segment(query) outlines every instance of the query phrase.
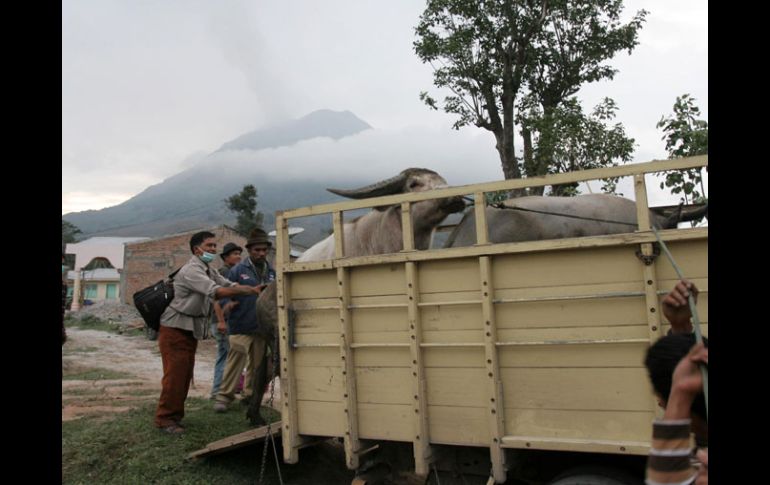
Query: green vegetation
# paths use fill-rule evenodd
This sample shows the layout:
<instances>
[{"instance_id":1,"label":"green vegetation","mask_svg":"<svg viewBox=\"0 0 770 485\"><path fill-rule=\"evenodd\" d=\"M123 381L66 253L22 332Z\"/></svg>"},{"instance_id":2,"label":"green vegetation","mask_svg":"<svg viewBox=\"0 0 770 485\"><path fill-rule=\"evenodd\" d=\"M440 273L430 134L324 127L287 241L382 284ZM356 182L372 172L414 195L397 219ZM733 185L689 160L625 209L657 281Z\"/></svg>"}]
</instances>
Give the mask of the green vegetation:
<instances>
[{"instance_id":1,"label":"green vegetation","mask_svg":"<svg viewBox=\"0 0 770 485\"><path fill-rule=\"evenodd\" d=\"M86 314L79 318L69 315L65 318L65 327L73 327L88 330L97 330L126 335L131 336L139 336L144 334L144 328L135 328L129 329L122 325L106 321L92 315Z\"/></svg>"},{"instance_id":2,"label":"green vegetation","mask_svg":"<svg viewBox=\"0 0 770 485\"><path fill-rule=\"evenodd\" d=\"M62 423L62 442L63 484L108 484L143 483L166 484L208 484L213 483L252 484L258 481L263 448L261 444L252 445L227 453L190 462L186 461L187 454L205 447L208 443L251 429L241 408L234 407L229 413L217 414L212 411L210 401L197 398L188 398L183 423L187 429L183 435L169 435L154 427L153 418L156 402L147 403L136 409L116 415L111 419L88 417ZM267 483L278 483L272 450L269 451L265 477ZM262 412L270 421L279 419L277 412L263 408Z\"/></svg>"}]
</instances>

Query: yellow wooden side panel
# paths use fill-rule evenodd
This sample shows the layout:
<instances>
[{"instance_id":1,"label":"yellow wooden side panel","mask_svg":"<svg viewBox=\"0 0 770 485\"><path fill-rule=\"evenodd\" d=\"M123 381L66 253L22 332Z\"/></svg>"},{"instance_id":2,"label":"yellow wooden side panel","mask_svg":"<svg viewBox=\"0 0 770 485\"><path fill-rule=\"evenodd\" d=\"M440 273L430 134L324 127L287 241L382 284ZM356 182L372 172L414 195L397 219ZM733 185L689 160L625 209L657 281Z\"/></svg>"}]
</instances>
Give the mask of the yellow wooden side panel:
<instances>
[{"instance_id":1,"label":"yellow wooden side panel","mask_svg":"<svg viewBox=\"0 0 770 485\"><path fill-rule=\"evenodd\" d=\"M666 244L674 259L685 277L690 280L697 279L706 279L708 276L708 245L707 241L699 240L694 241L671 241ZM659 280L667 280L665 279L677 280L678 277L673 267L664 254L661 254L655 261L656 274Z\"/></svg>"},{"instance_id":2,"label":"yellow wooden side panel","mask_svg":"<svg viewBox=\"0 0 770 485\"><path fill-rule=\"evenodd\" d=\"M645 369L638 364L635 368L513 368L502 368L501 374L504 385L503 399L506 408L533 409L611 411L653 411Z\"/></svg>"},{"instance_id":3,"label":"yellow wooden side panel","mask_svg":"<svg viewBox=\"0 0 770 485\"><path fill-rule=\"evenodd\" d=\"M360 341L357 337L361 334L375 332L379 333L398 332L407 332L409 329L407 307L401 308L363 308L351 310L351 318L354 337L354 342Z\"/></svg>"},{"instance_id":4,"label":"yellow wooden side panel","mask_svg":"<svg viewBox=\"0 0 770 485\"><path fill-rule=\"evenodd\" d=\"M306 367L297 366L296 379L295 377L297 399L309 401L340 402L344 393L342 381L342 369L340 366L330 367L326 366Z\"/></svg>"},{"instance_id":5,"label":"yellow wooden side panel","mask_svg":"<svg viewBox=\"0 0 770 485\"><path fill-rule=\"evenodd\" d=\"M346 428L346 422L344 414L344 407L342 402L326 402L297 400L298 432L303 435L320 436L344 436Z\"/></svg>"},{"instance_id":6,"label":"yellow wooden side panel","mask_svg":"<svg viewBox=\"0 0 770 485\"><path fill-rule=\"evenodd\" d=\"M489 421L487 417L490 409L484 408L444 406L428 406L429 426L431 442L443 444L478 445L489 446Z\"/></svg>"},{"instance_id":7,"label":"yellow wooden side panel","mask_svg":"<svg viewBox=\"0 0 770 485\"><path fill-rule=\"evenodd\" d=\"M469 291L480 291L480 281L478 260L474 258L419 262L418 267L418 287L423 294L446 292Z\"/></svg>"},{"instance_id":8,"label":"yellow wooden side panel","mask_svg":"<svg viewBox=\"0 0 770 485\"><path fill-rule=\"evenodd\" d=\"M481 310L481 304L470 304L466 305L451 305L425 306L420 309L420 314L423 330L428 331L480 330L483 328Z\"/></svg>"},{"instance_id":9,"label":"yellow wooden side panel","mask_svg":"<svg viewBox=\"0 0 770 485\"><path fill-rule=\"evenodd\" d=\"M410 405L414 400L409 387L403 384L409 382L411 375L410 369L405 367L357 367L356 372L357 393L359 404L397 404Z\"/></svg>"},{"instance_id":10,"label":"yellow wooden side panel","mask_svg":"<svg viewBox=\"0 0 770 485\"><path fill-rule=\"evenodd\" d=\"M351 297L374 296L396 294L405 295L405 270L403 264L392 264L388 265L374 265L350 268L350 281Z\"/></svg>"},{"instance_id":11,"label":"yellow wooden side panel","mask_svg":"<svg viewBox=\"0 0 770 485\"><path fill-rule=\"evenodd\" d=\"M293 273L291 276L291 285L290 292L292 301L310 298L332 298L337 299L338 295L336 272L334 269L329 271L316 271L301 273Z\"/></svg>"},{"instance_id":12,"label":"yellow wooden side panel","mask_svg":"<svg viewBox=\"0 0 770 485\"><path fill-rule=\"evenodd\" d=\"M565 410L533 409L516 409L505 407L505 427L506 435L547 438L649 442L651 435L651 424L655 416L653 412Z\"/></svg>"},{"instance_id":13,"label":"yellow wooden side panel","mask_svg":"<svg viewBox=\"0 0 770 485\"><path fill-rule=\"evenodd\" d=\"M521 328L607 326L640 325L646 324L645 314L646 308L644 296L637 297L607 298L584 300L565 300L510 303L496 304L498 329Z\"/></svg>"},{"instance_id":14,"label":"yellow wooden side panel","mask_svg":"<svg viewBox=\"0 0 770 485\"><path fill-rule=\"evenodd\" d=\"M619 368L640 368L646 355L647 343L627 343L625 344L595 344L573 345L541 345L502 347L499 351L499 363L501 368L523 368L527 369L546 368L604 368L608 369Z\"/></svg>"},{"instance_id":15,"label":"yellow wooden side panel","mask_svg":"<svg viewBox=\"0 0 770 485\"><path fill-rule=\"evenodd\" d=\"M462 347L444 348L432 347L434 348L423 348L424 364L425 368L474 368L485 369L484 365L485 353L483 348Z\"/></svg>"},{"instance_id":16,"label":"yellow wooden side panel","mask_svg":"<svg viewBox=\"0 0 770 485\"><path fill-rule=\"evenodd\" d=\"M414 432L414 413L412 405L382 404L360 403L358 407L359 429L359 436L363 439L378 439L400 441L412 441Z\"/></svg>"},{"instance_id":17,"label":"yellow wooden side panel","mask_svg":"<svg viewBox=\"0 0 770 485\"><path fill-rule=\"evenodd\" d=\"M539 253L527 253L496 256L493 261L493 287L497 289L508 288L528 288L611 283L624 283L641 280L641 271L640 262L635 255L635 246L590 249L551 251Z\"/></svg>"},{"instance_id":18,"label":"yellow wooden side panel","mask_svg":"<svg viewBox=\"0 0 770 485\"><path fill-rule=\"evenodd\" d=\"M483 407L487 405L487 388L486 373L484 368L426 368L425 373L427 380L428 405L464 407Z\"/></svg>"}]
</instances>

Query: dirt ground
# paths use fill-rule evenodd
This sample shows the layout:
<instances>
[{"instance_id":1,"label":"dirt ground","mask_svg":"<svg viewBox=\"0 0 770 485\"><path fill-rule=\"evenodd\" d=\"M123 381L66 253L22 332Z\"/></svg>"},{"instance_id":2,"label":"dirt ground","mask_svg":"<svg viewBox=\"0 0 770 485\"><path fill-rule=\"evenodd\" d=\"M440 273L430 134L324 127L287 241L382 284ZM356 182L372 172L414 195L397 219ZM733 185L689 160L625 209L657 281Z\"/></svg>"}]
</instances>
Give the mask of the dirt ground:
<instances>
[{"instance_id":1,"label":"dirt ground","mask_svg":"<svg viewBox=\"0 0 770 485\"><path fill-rule=\"evenodd\" d=\"M119 335L96 330L84 330L76 328L68 328L68 341L63 347L62 361L65 378L62 382L62 421L76 419L84 415L126 411L139 402L157 399L160 393L162 373L162 364L157 342L142 337ZM196 357L193 383L188 396L206 398L210 394L217 348L215 339L199 341ZM81 370L85 372L92 369L101 369L109 371L104 373L104 378L72 379L66 376L76 377ZM280 409L280 383L276 387L274 408ZM120 373L122 378L117 377L110 373Z\"/></svg>"}]
</instances>

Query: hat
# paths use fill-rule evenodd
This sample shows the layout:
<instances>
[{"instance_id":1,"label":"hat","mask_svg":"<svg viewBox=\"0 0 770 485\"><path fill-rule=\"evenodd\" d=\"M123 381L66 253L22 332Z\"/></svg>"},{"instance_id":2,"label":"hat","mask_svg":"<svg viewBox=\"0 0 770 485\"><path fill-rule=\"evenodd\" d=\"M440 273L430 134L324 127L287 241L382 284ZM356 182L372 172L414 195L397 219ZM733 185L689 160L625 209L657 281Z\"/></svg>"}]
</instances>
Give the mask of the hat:
<instances>
[{"instance_id":1,"label":"hat","mask_svg":"<svg viewBox=\"0 0 770 485\"><path fill-rule=\"evenodd\" d=\"M243 251L243 248L232 242L228 242L224 247L220 255L220 257L224 260L230 252L235 251Z\"/></svg>"},{"instance_id":2,"label":"hat","mask_svg":"<svg viewBox=\"0 0 770 485\"><path fill-rule=\"evenodd\" d=\"M251 246L257 244L265 244L269 247L272 246L272 242L268 238L268 234L262 229L256 226L251 232L247 241L246 246L247 250Z\"/></svg>"}]
</instances>

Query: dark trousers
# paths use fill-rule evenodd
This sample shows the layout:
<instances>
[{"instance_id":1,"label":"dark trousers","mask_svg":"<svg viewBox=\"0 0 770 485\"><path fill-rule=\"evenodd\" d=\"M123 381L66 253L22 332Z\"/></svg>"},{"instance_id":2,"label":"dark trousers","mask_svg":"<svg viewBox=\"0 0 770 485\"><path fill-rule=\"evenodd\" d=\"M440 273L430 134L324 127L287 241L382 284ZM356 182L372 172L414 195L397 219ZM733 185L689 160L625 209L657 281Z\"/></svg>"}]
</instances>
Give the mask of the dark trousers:
<instances>
[{"instance_id":1,"label":"dark trousers","mask_svg":"<svg viewBox=\"0 0 770 485\"><path fill-rule=\"evenodd\" d=\"M162 389L155 417L155 426L164 427L174 424L178 424L184 416L184 403L186 399L193 374L197 341L194 337L192 332L175 328L166 327L161 324L158 339L159 348L162 358L163 370Z\"/></svg>"}]
</instances>

